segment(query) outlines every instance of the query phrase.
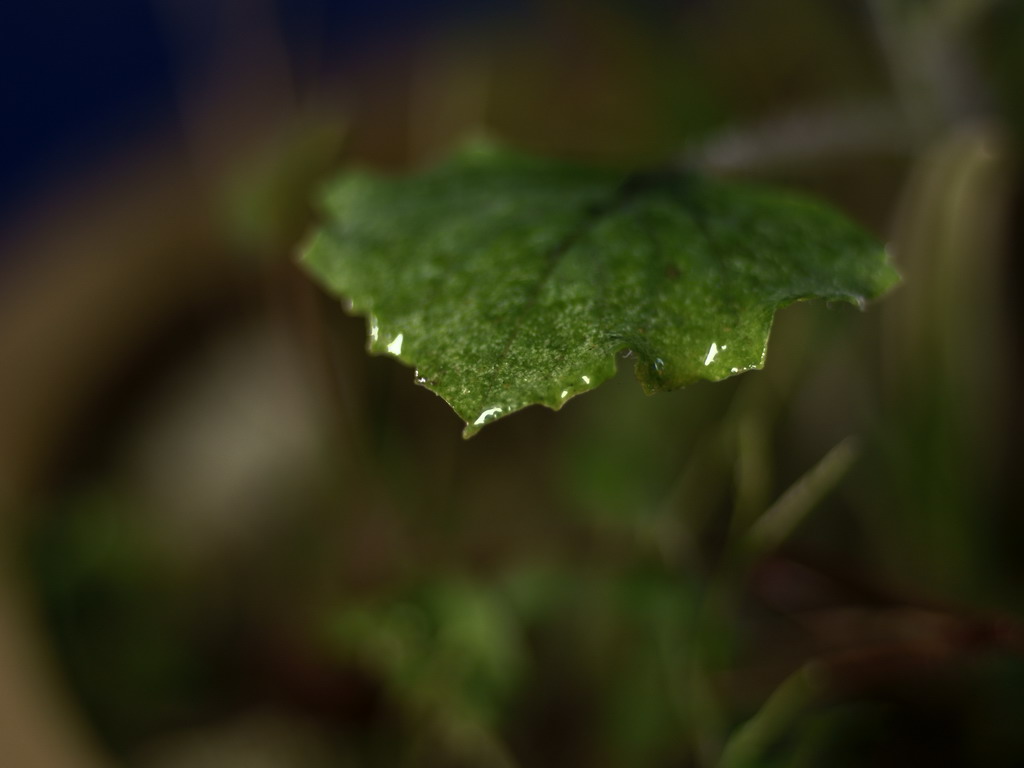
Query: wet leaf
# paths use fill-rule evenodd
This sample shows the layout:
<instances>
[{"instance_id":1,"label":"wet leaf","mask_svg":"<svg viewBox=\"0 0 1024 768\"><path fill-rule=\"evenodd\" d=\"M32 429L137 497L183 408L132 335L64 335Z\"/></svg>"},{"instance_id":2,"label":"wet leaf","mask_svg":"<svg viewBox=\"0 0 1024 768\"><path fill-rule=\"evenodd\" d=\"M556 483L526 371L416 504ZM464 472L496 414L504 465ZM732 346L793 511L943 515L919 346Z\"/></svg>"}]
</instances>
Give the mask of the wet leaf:
<instances>
[{"instance_id":1,"label":"wet leaf","mask_svg":"<svg viewBox=\"0 0 1024 768\"><path fill-rule=\"evenodd\" d=\"M676 173L632 173L565 164L479 144L433 170L398 179L361 171L345 174L329 185L323 203L328 221L314 236L302 259L312 275L370 319L370 352L392 355L417 369L417 380L443 397L466 422L466 437L490 422L534 403L557 409L573 396L594 388L614 374L617 353L631 352L637 377L647 393L677 388L700 379L717 380L762 366L773 315L778 308L801 299L843 300L859 304L881 294L898 280L881 247L827 206L787 192Z\"/></svg>"}]
</instances>

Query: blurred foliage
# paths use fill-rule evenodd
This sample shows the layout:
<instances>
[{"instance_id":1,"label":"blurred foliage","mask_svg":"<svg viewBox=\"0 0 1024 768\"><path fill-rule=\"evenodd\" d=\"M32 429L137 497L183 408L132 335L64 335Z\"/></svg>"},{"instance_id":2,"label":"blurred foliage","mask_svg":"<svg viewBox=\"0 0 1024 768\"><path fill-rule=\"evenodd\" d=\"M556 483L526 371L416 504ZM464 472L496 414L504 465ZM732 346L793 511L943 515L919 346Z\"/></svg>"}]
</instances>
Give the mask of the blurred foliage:
<instances>
[{"instance_id":1,"label":"blurred foliage","mask_svg":"<svg viewBox=\"0 0 1024 768\"><path fill-rule=\"evenodd\" d=\"M270 29L234 49L216 88L191 102L189 151L150 159L132 155L65 219L40 215L50 244L41 277L1 303L0 484L5 544L13 543L58 667L81 716L116 762L147 767L486 766L1015 766L1024 762L1020 483L1014 444L1021 427L1019 273L1020 125L1019 2L848 3L784 0L666 3L560 1L390 41L344 67L293 83ZM481 127L524 149L624 166L676 159L820 194L885 241L906 282L873 311L797 304L779 313L765 371L647 400L623 374L556 413L533 407L463 443L455 415L392 360L364 355L365 322L342 314L294 266L294 243L313 225L309 200L320 176L357 163L404 171L428 163ZM39 716L16 657L0 712ZM8 633L33 617L0 604L0 665L10 663ZM51 743L40 716L25 743Z\"/></svg>"}]
</instances>

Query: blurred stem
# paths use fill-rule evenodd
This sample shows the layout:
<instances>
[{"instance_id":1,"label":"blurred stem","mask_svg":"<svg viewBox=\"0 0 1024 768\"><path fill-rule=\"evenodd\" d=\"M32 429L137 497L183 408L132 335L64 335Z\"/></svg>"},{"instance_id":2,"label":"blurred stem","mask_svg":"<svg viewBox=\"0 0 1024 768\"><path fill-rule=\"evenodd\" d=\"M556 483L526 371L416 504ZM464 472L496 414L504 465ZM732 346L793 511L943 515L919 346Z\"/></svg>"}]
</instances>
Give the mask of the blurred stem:
<instances>
[{"instance_id":1,"label":"blurred stem","mask_svg":"<svg viewBox=\"0 0 1024 768\"><path fill-rule=\"evenodd\" d=\"M820 662L811 661L784 680L755 715L735 731L728 741L717 764L717 768L755 768L762 763L763 756L792 726L801 715L821 698L826 689L825 677Z\"/></svg>"},{"instance_id":2,"label":"blurred stem","mask_svg":"<svg viewBox=\"0 0 1024 768\"><path fill-rule=\"evenodd\" d=\"M888 101L869 101L849 104L826 104L806 107L720 133L685 153L676 164L684 168L696 167L705 170L720 172L762 172L774 170L790 171L801 166L817 166L830 159L883 153L905 152L910 144L906 121L898 105Z\"/></svg>"},{"instance_id":3,"label":"blurred stem","mask_svg":"<svg viewBox=\"0 0 1024 768\"><path fill-rule=\"evenodd\" d=\"M735 496L730 535L730 539L736 538L754 522L760 510L764 508L771 483L770 439L770 429L766 418L755 409L748 409L737 425L737 453L735 465Z\"/></svg>"},{"instance_id":4,"label":"blurred stem","mask_svg":"<svg viewBox=\"0 0 1024 768\"><path fill-rule=\"evenodd\" d=\"M726 740L727 720L723 698L716 689L714 677L717 655L722 653L722 627L735 627L738 599L749 568L758 559L781 545L846 474L859 454L856 438L848 437L835 446L757 518L753 511L762 508L768 485L767 441L771 423L783 398L765 396L761 390L739 390L730 409L708 439L708 448L689 461L664 506L667 514L690 489L707 490L710 469L720 464L719 480L725 483L730 452L735 456L736 505L723 555L714 569L694 615L689 653L678 664L666 653L666 675L671 679L681 679L685 698L678 703L699 766L743 766L763 751L796 719L818 692L818 676L811 665L794 674L771 696L757 716ZM680 522L681 544L698 540L707 517L689 506L675 516ZM696 557L696 548L690 543L684 551L677 544L675 553Z\"/></svg>"},{"instance_id":5,"label":"blurred stem","mask_svg":"<svg viewBox=\"0 0 1024 768\"><path fill-rule=\"evenodd\" d=\"M453 754L465 759L468 764L482 768L520 768L511 753L496 735L488 728L470 718L452 712L445 716L433 726L436 734Z\"/></svg>"},{"instance_id":6,"label":"blurred stem","mask_svg":"<svg viewBox=\"0 0 1024 768\"><path fill-rule=\"evenodd\" d=\"M726 730L726 718L721 697L716 690L706 665L695 664L689 681L692 686L692 699L694 706L691 711L694 724L695 746L701 765L713 765L715 760L721 753Z\"/></svg>"},{"instance_id":7,"label":"blurred stem","mask_svg":"<svg viewBox=\"0 0 1024 768\"><path fill-rule=\"evenodd\" d=\"M744 766L798 716L816 689L811 673L805 669L793 676L776 691L753 720L731 736L722 750L724 719L721 705L712 688L708 671L718 635L715 631L716 623L736 613L736 603L750 565L780 545L798 526L847 472L858 454L855 440L847 437L833 448L748 527L738 524L732 526L724 555L711 579L695 619L694 645L688 679L691 689L694 739L702 765Z\"/></svg>"},{"instance_id":8,"label":"blurred stem","mask_svg":"<svg viewBox=\"0 0 1024 768\"><path fill-rule=\"evenodd\" d=\"M765 765L768 752L780 742L811 709L836 697L867 694L879 686L891 686L894 679L925 675L952 664L963 664L980 651L1021 652L1024 633L1017 624L1004 618L982 619L902 607L874 615L875 630L870 640L857 647L837 650L810 661L783 680L758 711L747 721L736 729L726 743L716 768L754 768Z\"/></svg>"},{"instance_id":9,"label":"blurred stem","mask_svg":"<svg viewBox=\"0 0 1024 768\"><path fill-rule=\"evenodd\" d=\"M715 662L713 654L721 651L721 626L735 627L735 620L725 620L734 610L734 596L727 582L712 578L695 610L690 651L686 658L684 681L688 705L685 709L689 719L690 741L696 754L698 766L711 766L716 764L721 754L727 728L727 720L722 696L716 689L712 673Z\"/></svg>"},{"instance_id":10,"label":"blurred stem","mask_svg":"<svg viewBox=\"0 0 1024 768\"><path fill-rule=\"evenodd\" d=\"M789 537L824 497L843 478L858 456L859 448L856 439L852 436L846 438L836 445L813 467L800 478L773 504L755 521L746 534L738 543L744 557L749 558L759 557L776 549Z\"/></svg>"},{"instance_id":11,"label":"blurred stem","mask_svg":"<svg viewBox=\"0 0 1024 768\"><path fill-rule=\"evenodd\" d=\"M670 491L658 508L653 528L654 544L663 560L668 565L697 573L705 566L699 544L703 537L704 529L715 506L724 495L727 486L729 457L733 453L734 431L727 418L724 423L717 425L698 444L702 446L685 464L673 483Z\"/></svg>"},{"instance_id":12,"label":"blurred stem","mask_svg":"<svg viewBox=\"0 0 1024 768\"><path fill-rule=\"evenodd\" d=\"M922 156L904 193L891 245L907 278L901 301L885 306L885 396L892 411L890 489L903 493L905 516L880 518L868 507L865 518L878 527L875 538L881 547L890 547L893 563L907 563L906 541L919 543L911 552L914 567L926 570L932 589L963 595L974 585L987 592L992 585L983 583L990 566L991 522L977 514L978 507L994 501L1000 484L999 456L1004 440L1013 440L999 407L1014 397L1006 370L1007 328L999 236L1007 210L1007 186L1010 164L1002 137L992 126L977 125L957 130ZM899 535L894 536L894 525L903 525Z\"/></svg>"},{"instance_id":13,"label":"blurred stem","mask_svg":"<svg viewBox=\"0 0 1024 768\"><path fill-rule=\"evenodd\" d=\"M697 545L703 538L713 508L725 497L731 472L734 488L734 510L729 535L730 539L749 526L759 510L765 505L770 484L770 447L768 443L772 427L784 400L784 394L765 386L762 380L744 386L737 390L725 415L699 443L702 447L686 462L655 516L658 549L666 562L698 571L703 562ZM788 383L783 381L783 389L789 390Z\"/></svg>"}]
</instances>

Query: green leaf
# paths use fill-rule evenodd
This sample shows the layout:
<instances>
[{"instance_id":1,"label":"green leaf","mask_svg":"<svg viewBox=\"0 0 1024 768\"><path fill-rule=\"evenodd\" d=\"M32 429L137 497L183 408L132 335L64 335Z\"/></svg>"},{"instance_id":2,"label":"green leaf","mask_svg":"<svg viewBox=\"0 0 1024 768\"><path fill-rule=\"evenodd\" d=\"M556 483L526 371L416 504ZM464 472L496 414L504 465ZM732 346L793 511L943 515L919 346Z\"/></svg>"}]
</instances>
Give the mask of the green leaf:
<instances>
[{"instance_id":1,"label":"green leaf","mask_svg":"<svg viewBox=\"0 0 1024 768\"><path fill-rule=\"evenodd\" d=\"M417 369L417 380L442 396L467 423L464 435L533 403L559 409L570 397L594 388L614 374L617 354L629 349L638 378L647 393L677 388L700 379L717 380L762 366L774 310L797 300L815 298L863 303L890 288L899 279L879 246L840 215L822 205L787 192L711 180L684 173L629 173L538 159L479 144L433 170L399 179L361 171L345 174L329 185L323 202L328 219L303 254L307 269L331 291L350 300L352 310L370 317L370 352L393 355Z\"/></svg>"}]
</instances>

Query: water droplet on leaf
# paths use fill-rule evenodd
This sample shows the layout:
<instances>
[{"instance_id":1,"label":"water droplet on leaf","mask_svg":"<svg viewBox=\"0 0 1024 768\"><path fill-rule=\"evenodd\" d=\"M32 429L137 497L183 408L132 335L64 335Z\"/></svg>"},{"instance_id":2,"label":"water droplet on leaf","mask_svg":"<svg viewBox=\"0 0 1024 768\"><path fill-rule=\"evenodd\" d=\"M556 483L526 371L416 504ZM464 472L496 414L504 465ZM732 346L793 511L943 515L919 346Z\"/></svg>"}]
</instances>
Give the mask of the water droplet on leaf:
<instances>
[{"instance_id":1,"label":"water droplet on leaf","mask_svg":"<svg viewBox=\"0 0 1024 768\"><path fill-rule=\"evenodd\" d=\"M715 359L719 351L716 343L712 342L704 361L704 366L709 366Z\"/></svg>"},{"instance_id":2,"label":"water droplet on leaf","mask_svg":"<svg viewBox=\"0 0 1024 768\"><path fill-rule=\"evenodd\" d=\"M404 334L399 333L392 342L387 345L387 351L392 354L397 356L401 354L404 338Z\"/></svg>"},{"instance_id":3,"label":"water droplet on leaf","mask_svg":"<svg viewBox=\"0 0 1024 768\"><path fill-rule=\"evenodd\" d=\"M501 407L492 407L483 411L473 423L474 426L481 426L501 414L503 410Z\"/></svg>"}]
</instances>

